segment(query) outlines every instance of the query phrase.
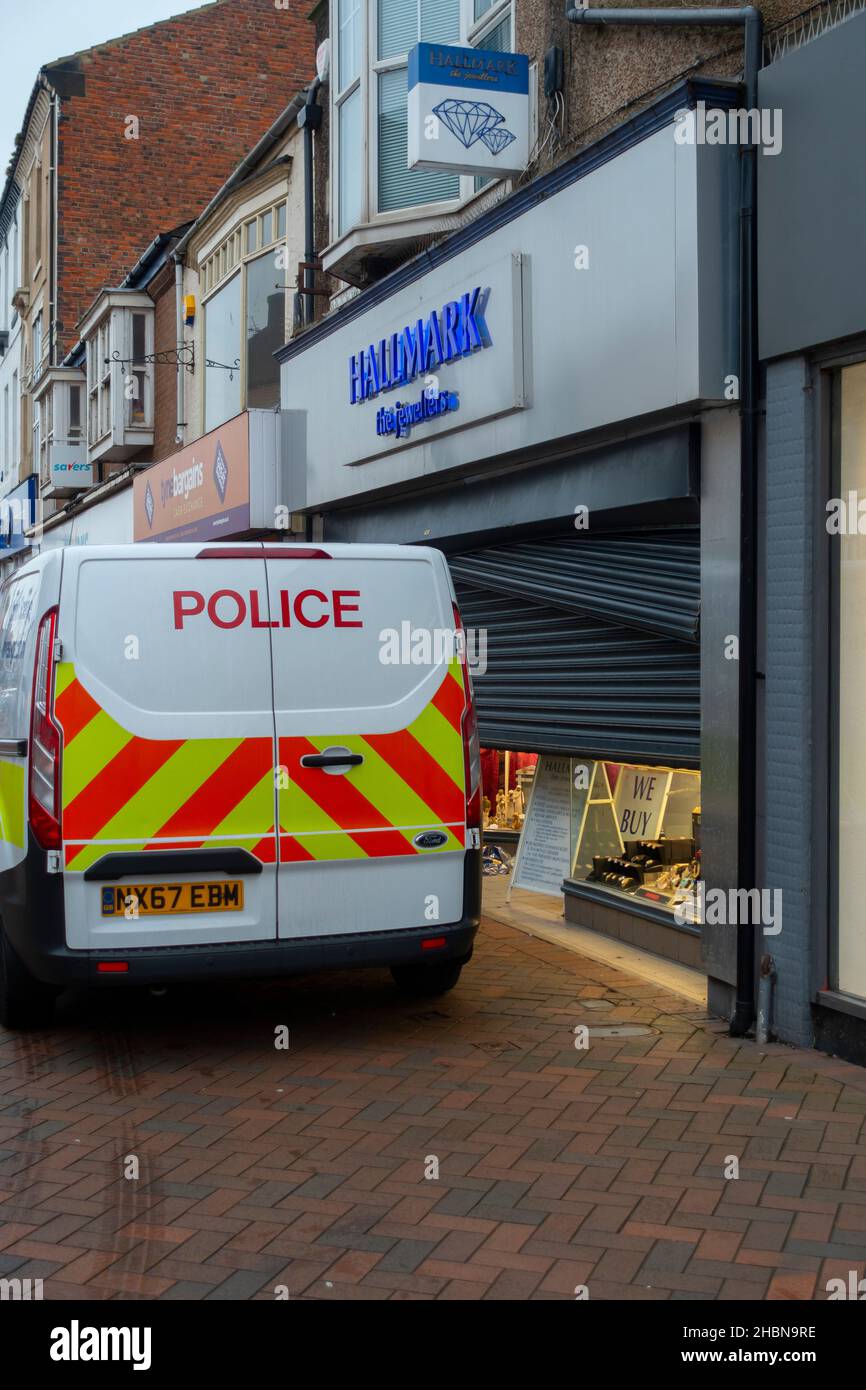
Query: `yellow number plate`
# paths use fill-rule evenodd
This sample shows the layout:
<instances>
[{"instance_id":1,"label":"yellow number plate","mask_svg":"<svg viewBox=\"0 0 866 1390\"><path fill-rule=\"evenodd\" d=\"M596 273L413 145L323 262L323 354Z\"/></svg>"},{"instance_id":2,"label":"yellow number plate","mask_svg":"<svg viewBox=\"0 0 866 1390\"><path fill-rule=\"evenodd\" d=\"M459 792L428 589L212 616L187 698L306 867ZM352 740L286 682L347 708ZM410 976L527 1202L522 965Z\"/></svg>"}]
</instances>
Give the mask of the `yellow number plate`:
<instances>
[{"instance_id":1,"label":"yellow number plate","mask_svg":"<svg viewBox=\"0 0 866 1390\"><path fill-rule=\"evenodd\" d=\"M213 882L105 886L101 889L102 916L132 919L153 915L225 912L242 910L244 905L243 881L239 880L222 880Z\"/></svg>"}]
</instances>

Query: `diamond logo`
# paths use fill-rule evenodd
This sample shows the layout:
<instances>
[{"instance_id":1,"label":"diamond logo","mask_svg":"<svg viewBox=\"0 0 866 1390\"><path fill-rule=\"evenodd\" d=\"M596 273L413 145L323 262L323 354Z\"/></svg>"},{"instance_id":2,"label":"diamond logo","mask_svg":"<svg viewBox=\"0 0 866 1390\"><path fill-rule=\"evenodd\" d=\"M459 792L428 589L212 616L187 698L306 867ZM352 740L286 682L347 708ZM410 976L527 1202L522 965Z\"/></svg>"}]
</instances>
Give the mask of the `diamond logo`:
<instances>
[{"instance_id":1,"label":"diamond logo","mask_svg":"<svg viewBox=\"0 0 866 1390\"><path fill-rule=\"evenodd\" d=\"M155 509L155 503L149 480L146 485L144 501L144 505L148 526L152 528Z\"/></svg>"},{"instance_id":2,"label":"diamond logo","mask_svg":"<svg viewBox=\"0 0 866 1390\"><path fill-rule=\"evenodd\" d=\"M218 441L216 451L213 473L215 483L220 497L220 501L224 503L228 480L228 466L220 443Z\"/></svg>"},{"instance_id":3,"label":"diamond logo","mask_svg":"<svg viewBox=\"0 0 866 1390\"><path fill-rule=\"evenodd\" d=\"M434 107L433 111L453 135L468 149L484 136L489 130L504 124L505 117L488 103L449 98Z\"/></svg>"},{"instance_id":4,"label":"diamond logo","mask_svg":"<svg viewBox=\"0 0 866 1390\"><path fill-rule=\"evenodd\" d=\"M504 126L486 129L480 138L494 156L498 155L509 145L516 140L516 136L504 127Z\"/></svg>"}]
</instances>

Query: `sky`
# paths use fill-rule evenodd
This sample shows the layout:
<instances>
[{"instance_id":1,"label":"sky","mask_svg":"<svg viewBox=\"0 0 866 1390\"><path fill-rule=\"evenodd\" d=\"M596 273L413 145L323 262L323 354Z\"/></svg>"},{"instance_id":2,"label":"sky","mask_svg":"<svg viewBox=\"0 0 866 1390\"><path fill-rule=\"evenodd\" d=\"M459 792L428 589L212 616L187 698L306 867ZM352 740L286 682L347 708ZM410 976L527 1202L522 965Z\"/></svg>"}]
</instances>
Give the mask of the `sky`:
<instances>
[{"instance_id":1,"label":"sky","mask_svg":"<svg viewBox=\"0 0 866 1390\"><path fill-rule=\"evenodd\" d=\"M168 17L201 7L186 0L136 0L119 5L116 0L0 0L0 34L4 58L3 80L0 89L0 190L4 181L3 176L13 149L15 135L22 127L25 110L40 67L49 62Z\"/></svg>"}]
</instances>

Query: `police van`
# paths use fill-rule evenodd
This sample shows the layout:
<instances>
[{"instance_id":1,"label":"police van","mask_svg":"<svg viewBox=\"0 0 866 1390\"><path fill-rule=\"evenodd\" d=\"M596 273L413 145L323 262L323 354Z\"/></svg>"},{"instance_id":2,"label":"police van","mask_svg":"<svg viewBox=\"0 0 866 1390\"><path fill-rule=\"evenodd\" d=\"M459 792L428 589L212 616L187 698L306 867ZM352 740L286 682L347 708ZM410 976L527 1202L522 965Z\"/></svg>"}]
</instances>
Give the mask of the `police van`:
<instances>
[{"instance_id":1,"label":"police van","mask_svg":"<svg viewBox=\"0 0 866 1390\"><path fill-rule=\"evenodd\" d=\"M351 966L388 966L399 987L433 995L452 988L471 953L480 910L480 767L476 719L462 630L445 559L434 549L395 546L250 544L151 544L60 548L27 561L0 589L0 1020L8 1027L42 1026L50 1020L56 995L67 985L126 986L288 974ZM428 641L422 659L384 659L387 636L407 624L419 635L451 633L453 642Z\"/></svg>"}]
</instances>

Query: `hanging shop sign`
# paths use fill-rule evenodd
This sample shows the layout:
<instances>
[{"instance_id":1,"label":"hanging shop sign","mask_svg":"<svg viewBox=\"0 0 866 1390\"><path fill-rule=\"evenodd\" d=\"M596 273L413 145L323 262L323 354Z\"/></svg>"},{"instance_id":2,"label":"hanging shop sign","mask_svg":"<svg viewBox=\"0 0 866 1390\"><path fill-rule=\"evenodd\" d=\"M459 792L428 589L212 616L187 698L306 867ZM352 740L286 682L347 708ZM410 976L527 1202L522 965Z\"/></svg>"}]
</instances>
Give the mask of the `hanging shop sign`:
<instances>
[{"instance_id":1,"label":"hanging shop sign","mask_svg":"<svg viewBox=\"0 0 866 1390\"><path fill-rule=\"evenodd\" d=\"M51 441L48 453L50 486L59 492L63 490L74 491L84 490L92 486L94 481L92 464L88 462L86 443L65 444Z\"/></svg>"},{"instance_id":2,"label":"hanging shop sign","mask_svg":"<svg viewBox=\"0 0 866 1390\"><path fill-rule=\"evenodd\" d=\"M554 896L561 896L563 879L569 875L570 865L571 825L572 760L566 757L542 755L539 759L515 859L510 888L518 887Z\"/></svg>"},{"instance_id":3,"label":"hanging shop sign","mask_svg":"<svg viewBox=\"0 0 866 1390\"><path fill-rule=\"evenodd\" d=\"M410 52L408 67L408 168L443 169L474 175L515 175L526 168L529 156L529 59L523 55L421 42Z\"/></svg>"}]
</instances>

